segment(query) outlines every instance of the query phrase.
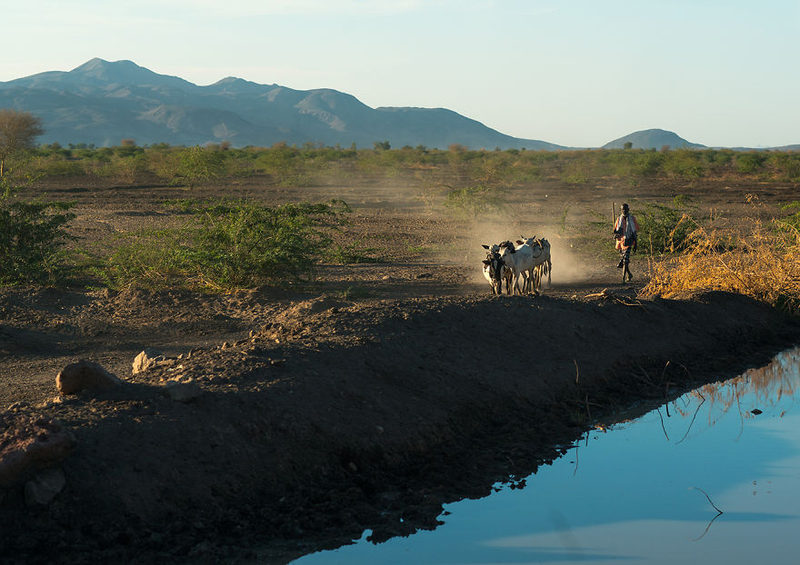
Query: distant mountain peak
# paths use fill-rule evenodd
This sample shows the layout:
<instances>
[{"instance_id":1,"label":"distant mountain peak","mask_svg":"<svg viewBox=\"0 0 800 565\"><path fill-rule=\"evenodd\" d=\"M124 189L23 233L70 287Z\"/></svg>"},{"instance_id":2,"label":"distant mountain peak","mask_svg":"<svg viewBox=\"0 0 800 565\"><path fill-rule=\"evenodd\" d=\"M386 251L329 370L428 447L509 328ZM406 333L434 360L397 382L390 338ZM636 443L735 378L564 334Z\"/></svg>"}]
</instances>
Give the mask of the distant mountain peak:
<instances>
[{"instance_id":1,"label":"distant mountain peak","mask_svg":"<svg viewBox=\"0 0 800 565\"><path fill-rule=\"evenodd\" d=\"M205 88L213 90L220 90L226 92L243 92L264 91L276 85L264 85L233 76L228 76L216 82Z\"/></svg>"},{"instance_id":2,"label":"distant mountain peak","mask_svg":"<svg viewBox=\"0 0 800 565\"><path fill-rule=\"evenodd\" d=\"M98 57L94 57L72 70L81 72L97 70L98 69L127 64L137 67L139 66L128 60L122 60L114 62L113 63Z\"/></svg>"},{"instance_id":3,"label":"distant mountain peak","mask_svg":"<svg viewBox=\"0 0 800 565\"><path fill-rule=\"evenodd\" d=\"M97 86L116 83L134 86L165 86L183 89L197 86L178 77L158 74L129 60L109 61L96 57L64 74L72 81L77 81Z\"/></svg>"},{"instance_id":4,"label":"distant mountain peak","mask_svg":"<svg viewBox=\"0 0 800 565\"><path fill-rule=\"evenodd\" d=\"M70 73L88 75L100 77L114 72L119 73L121 72L128 73L134 72L154 75L157 74L140 66L129 60L123 60L111 62L96 57L71 70Z\"/></svg>"},{"instance_id":5,"label":"distant mountain peak","mask_svg":"<svg viewBox=\"0 0 800 565\"><path fill-rule=\"evenodd\" d=\"M228 76L221 79L214 83L216 85L228 84L232 83L245 82L250 82L237 77L232 76Z\"/></svg>"}]
</instances>

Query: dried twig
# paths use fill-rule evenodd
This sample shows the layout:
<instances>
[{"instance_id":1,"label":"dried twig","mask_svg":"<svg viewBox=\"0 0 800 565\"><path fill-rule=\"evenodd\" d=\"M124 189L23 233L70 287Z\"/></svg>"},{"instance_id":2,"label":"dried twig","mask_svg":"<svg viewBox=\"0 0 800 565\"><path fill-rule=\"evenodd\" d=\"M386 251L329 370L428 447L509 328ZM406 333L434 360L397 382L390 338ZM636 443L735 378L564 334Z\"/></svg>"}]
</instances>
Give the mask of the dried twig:
<instances>
[{"instance_id":1,"label":"dried twig","mask_svg":"<svg viewBox=\"0 0 800 565\"><path fill-rule=\"evenodd\" d=\"M664 422L663 417L661 414L660 409L657 409L657 412L660 418L663 432L664 432L666 439L669 443L669 438L666 430Z\"/></svg>"},{"instance_id":2,"label":"dried twig","mask_svg":"<svg viewBox=\"0 0 800 565\"><path fill-rule=\"evenodd\" d=\"M585 294L585 298L608 298L613 297L613 294L606 288L602 289L599 293L594 293L586 295Z\"/></svg>"},{"instance_id":3,"label":"dried twig","mask_svg":"<svg viewBox=\"0 0 800 565\"><path fill-rule=\"evenodd\" d=\"M702 399L702 400L695 411L694 415L686 432L682 439L675 444L680 444L680 443L685 440L688 435L700 409L705 402L705 398L698 390L698 394Z\"/></svg>"},{"instance_id":4,"label":"dried twig","mask_svg":"<svg viewBox=\"0 0 800 565\"><path fill-rule=\"evenodd\" d=\"M578 452L579 450L579 442L576 442L575 447L575 467L573 472L573 476L576 476L578 470L579 462L579 456Z\"/></svg>"},{"instance_id":5,"label":"dried twig","mask_svg":"<svg viewBox=\"0 0 800 565\"><path fill-rule=\"evenodd\" d=\"M739 395L737 389L737 385L738 384L734 383L734 394L736 399L738 411L740 418L741 422L740 431L735 441L738 442L743 432L744 424L744 418L742 412Z\"/></svg>"},{"instance_id":6,"label":"dried twig","mask_svg":"<svg viewBox=\"0 0 800 565\"><path fill-rule=\"evenodd\" d=\"M661 380L660 378L659 384L661 384L663 382L666 371L670 364L670 361L668 360L665 365L664 369L662 371Z\"/></svg>"},{"instance_id":7,"label":"dried twig","mask_svg":"<svg viewBox=\"0 0 800 565\"><path fill-rule=\"evenodd\" d=\"M718 513L712 519L707 526L704 532L698 538L694 538L693 542L702 538L706 535L714 521L723 514L723 511L717 507L711 499L709 495L702 489L698 487L689 487L689 490L697 490L704 494L711 505Z\"/></svg>"},{"instance_id":8,"label":"dried twig","mask_svg":"<svg viewBox=\"0 0 800 565\"><path fill-rule=\"evenodd\" d=\"M692 541L697 541L703 538L708 532L710 528L714 521L722 515L722 511L714 516L708 524L703 533L698 537L693 539Z\"/></svg>"},{"instance_id":9,"label":"dried twig","mask_svg":"<svg viewBox=\"0 0 800 565\"><path fill-rule=\"evenodd\" d=\"M664 398L664 402L666 414L668 418L671 417L669 413L669 403L668 399L669 387L671 383L668 380L665 384Z\"/></svg>"},{"instance_id":10,"label":"dried twig","mask_svg":"<svg viewBox=\"0 0 800 565\"><path fill-rule=\"evenodd\" d=\"M720 515L724 512L716 506L713 502L708 494L702 489L698 487L690 487L689 490L698 490L704 494L712 506Z\"/></svg>"}]
</instances>

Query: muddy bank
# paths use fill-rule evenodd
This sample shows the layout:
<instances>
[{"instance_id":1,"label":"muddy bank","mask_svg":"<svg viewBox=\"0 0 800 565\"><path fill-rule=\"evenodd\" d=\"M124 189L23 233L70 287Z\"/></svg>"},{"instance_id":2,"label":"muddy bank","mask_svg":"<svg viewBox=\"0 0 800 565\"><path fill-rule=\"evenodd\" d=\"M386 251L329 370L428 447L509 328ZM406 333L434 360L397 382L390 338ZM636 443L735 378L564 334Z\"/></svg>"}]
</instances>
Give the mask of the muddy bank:
<instances>
[{"instance_id":1,"label":"muddy bank","mask_svg":"<svg viewBox=\"0 0 800 565\"><path fill-rule=\"evenodd\" d=\"M608 419L634 401L667 399L690 386L732 376L800 339L800 323L737 294L710 293L683 300L641 300L622 290L584 300L543 297L457 297L352 302L326 296L293 305L253 330L249 338L162 362L112 390L75 396L28 409L59 420L75 437L76 447L62 465L67 487L45 508L27 508L20 484L4 489L0 502L0 554L5 562L94 562L105 559L127 562L286 562L311 550L340 545L371 528L374 542L436 526L443 502L488 495L495 481L518 481L558 455L560 449L598 419ZM176 382L192 392L186 398L169 395Z\"/></svg>"}]
</instances>

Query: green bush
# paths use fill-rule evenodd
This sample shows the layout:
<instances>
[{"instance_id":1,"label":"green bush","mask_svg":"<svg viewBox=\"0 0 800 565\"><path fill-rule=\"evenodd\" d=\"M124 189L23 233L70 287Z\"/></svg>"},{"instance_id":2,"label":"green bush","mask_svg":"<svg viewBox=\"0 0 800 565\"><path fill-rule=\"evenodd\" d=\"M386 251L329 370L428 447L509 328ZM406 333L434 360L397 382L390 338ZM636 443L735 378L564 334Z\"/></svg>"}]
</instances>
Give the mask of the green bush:
<instances>
[{"instance_id":1,"label":"green bush","mask_svg":"<svg viewBox=\"0 0 800 565\"><path fill-rule=\"evenodd\" d=\"M162 230L148 229L126 234L117 237L123 241L106 260L95 268L95 273L104 283L113 288L137 287L141 288L158 289L170 286L192 286L190 265L188 254L191 248L187 240L188 232L182 229L166 229Z\"/></svg>"},{"instance_id":2,"label":"green bush","mask_svg":"<svg viewBox=\"0 0 800 565\"><path fill-rule=\"evenodd\" d=\"M29 169L39 174L50 176L66 176L79 175L85 173L83 165L80 160L74 160L65 158L59 155L54 155L47 157L37 157L31 161Z\"/></svg>"},{"instance_id":3,"label":"green bush","mask_svg":"<svg viewBox=\"0 0 800 565\"><path fill-rule=\"evenodd\" d=\"M194 247L191 258L199 275L213 286L228 288L251 286L268 279L297 279L312 274L315 261L333 242L319 227L340 224L340 214L347 210L343 202L338 209L329 204L286 204L274 208L238 201L208 205L200 208L200 227L193 233Z\"/></svg>"},{"instance_id":4,"label":"green bush","mask_svg":"<svg viewBox=\"0 0 800 565\"><path fill-rule=\"evenodd\" d=\"M288 187L302 186L310 181L306 169L306 163L303 159L299 149L282 142L275 144L270 148L259 153L254 165L264 173L269 174L277 185Z\"/></svg>"},{"instance_id":5,"label":"green bush","mask_svg":"<svg viewBox=\"0 0 800 565\"><path fill-rule=\"evenodd\" d=\"M127 241L114 253L102 270L102 276L109 285L115 287L140 286L155 288L167 286L186 286L224 290L257 286L264 283L309 278L313 273L315 264L331 247L330 230L338 228L344 221L344 214L350 210L345 203L338 201L322 204L303 203L269 207L241 200L225 200L206 202L188 200L168 204L191 216L182 228L170 230L149 230L126 236Z\"/></svg>"},{"instance_id":6,"label":"green bush","mask_svg":"<svg viewBox=\"0 0 800 565\"><path fill-rule=\"evenodd\" d=\"M789 215L783 218L775 220L775 224L780 232L792 234L800 234L800 201L793 201L793 202L786 204L781 207L782 210L791 212Z\"/></svg>"},{"instance_id":7,"label":"green bush","mask_svg":"<svg viewBox=\"0 0 800 565\"><path fill-rule=\"evenodd\" d=\"M173 182L177 183L182 182L188 183L190 190L194 188L195 184L219 178L225 171L225 153L217 150L196 146L184 149L180 152Z\"/></svg>"},{"instance_id":8,"label":"green bush","mask_svg":"<svg viewBox=\"0 0 800 565\"><path fill-rule=\"evenodd\" d=\"M68 211L72 204L57 202L39 202L18 200L13 196L14 190L7 179L1 179L0 184L0 254L0 284L34 283L45 284L56 282L66 270L63 247L72 237L66 232L66 227L76 216Z\"/></svg>"},{"instance_id":9,"label":"green bush","mask_svg":"<svg viewBox=\"0 0 800 565\"><path fill-rule=\"evenodd\" d=\"M134 184L138 175L147 168L147 160L144 154L140 153L136 153L129 156L121 156L115 155L98 162L97 167L92 171L96 176L113 179L114 181L127 184Z\"/></svg>"},{"instance_id":10,"label":"green bush","mask_svg":"<svg viewBox=\"0 0 800 565\"><path fill-rule=\"evenodd\" d=\"M662 165L662 169L668 174L679 178L690 179L698 178L702 177L705 171L701 152L689 149L677 149L666 154L665 160Z\"/></svg>"},{"instance_id":11,"label":"green bush","mask_svg":"<svg viewBox=\"0 0 800 565\"><path fill-rule=\"evenodd\" d=\"M791 181L796 181L800 179L800 154L794 153L780 153L772 156L769 161L775 169L778 177L784 180Z\"/></svg>"},{"instance_id":12,"label":"green bush","mask_svg":"<svg viewBox=\"0 0 800 565\"><path fill-rule=\"evenodd\" d=\"M649 177L656 176L661 169L662 164L665 158L663 153L652 151L643 151L637 154L632 169L633 175L644 177Z\"/></svg>"},{"instance_id":13,"label":"green bush","mask_svg":"<svg viewBox=\"0 0 800 565\"><path fill-rule=\"evenodd\" d=\"M667 205L648 203L635 215L639 226L638 239L638 247L639 251L651 254L666 253L681 250L689 243L688 237L698 226L688 213L694 209L687 196L679 195L674 198L672 205Z\"/></svg>"},{"instance_id":14,"label":"green bush","mask_svg":"<svg viewBox=\"0 0 800 565\"><path fill-rule=\"evenodd\" d=\"M480 214L498 212L504 210L503 190L482 185L477 185L464 188L450 190L446 195L444 203L444 207L459 217L475 218Z\"/></svg>"},{"instance_id":15,"label":"green bush","mask_svg":"<svg viewBox=\"0 0 800 565\"><path fill-rule=\"evenodd\" d=\"M767 156L760 153L753 152L749 153L743 153L737 154L735 161L737 171L743 173L752 174L760 170L764 162L767 158Z\"/></svg>"}]
</instances>

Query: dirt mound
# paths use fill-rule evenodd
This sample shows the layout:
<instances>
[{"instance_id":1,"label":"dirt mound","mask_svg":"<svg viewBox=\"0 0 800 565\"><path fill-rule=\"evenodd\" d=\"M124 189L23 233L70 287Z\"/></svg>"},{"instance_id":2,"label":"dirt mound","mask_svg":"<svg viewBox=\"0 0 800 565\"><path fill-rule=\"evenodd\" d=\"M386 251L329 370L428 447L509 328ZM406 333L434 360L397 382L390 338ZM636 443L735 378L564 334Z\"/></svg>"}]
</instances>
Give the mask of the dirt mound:
<instances>
[{"instance_id":1,"label":"dirt mound","mask_svg":"<svg viewBox=\"0 0 800 565\"><path fill-rule=\"evenodd\" d=\"M33 513L25 508L18 488L8 488L2 504L0 555L14 562L151 559L174 562L257 557L264 562L285 562L305 552L348 542L368 527L376 540L436 526L441 504L467 496L485 496L496 481L517 481L560 453L554 446L569 443L598 418L610 418L631 399L672 397L689 386L760 363L800 335L798 323L763 305L736 295L710 293L685 301L639 301L629 294L601 293L587 300L476 296L352 302L329 296L288 305L247 337L219 347L201 349L128 378L124 386L49 403L42 409L71 429L79 443L63 466L68 485L46 511ZM166 384L176 380L196 386L202 393L185 403L171 399Z\"/></svg>"}]
</instances>

